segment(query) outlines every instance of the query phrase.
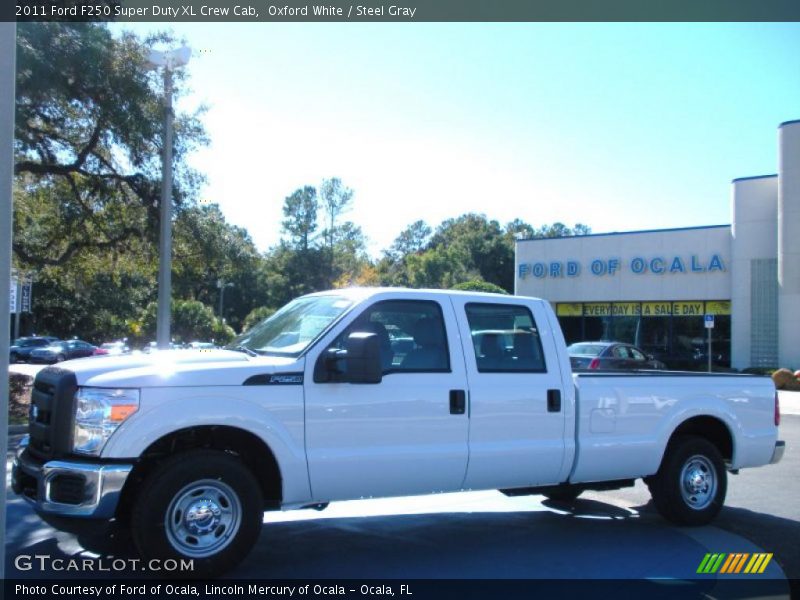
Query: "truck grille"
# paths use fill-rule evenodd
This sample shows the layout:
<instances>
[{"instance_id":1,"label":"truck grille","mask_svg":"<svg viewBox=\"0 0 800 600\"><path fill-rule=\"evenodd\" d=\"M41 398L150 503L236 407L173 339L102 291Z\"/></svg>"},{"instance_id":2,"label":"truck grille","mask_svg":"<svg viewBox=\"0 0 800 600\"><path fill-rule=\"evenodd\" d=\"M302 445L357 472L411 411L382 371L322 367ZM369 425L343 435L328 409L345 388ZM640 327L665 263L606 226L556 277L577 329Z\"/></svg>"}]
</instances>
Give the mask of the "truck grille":
<instances>
[{"instance_id":1,"label":"truck grille","mask_svg":"<svg viewBox=\"0 0 800 600\"><path fill-rule=\"evenodd\" d=\"M50 459L69 454L71 447L73 402L77 386L77 381L74 373L57 367L48 367L39 372L35 379L31 396L31 408L29 418L29 430L30 436L29 451L37 458Z\"/></svg>"}]
</instances>

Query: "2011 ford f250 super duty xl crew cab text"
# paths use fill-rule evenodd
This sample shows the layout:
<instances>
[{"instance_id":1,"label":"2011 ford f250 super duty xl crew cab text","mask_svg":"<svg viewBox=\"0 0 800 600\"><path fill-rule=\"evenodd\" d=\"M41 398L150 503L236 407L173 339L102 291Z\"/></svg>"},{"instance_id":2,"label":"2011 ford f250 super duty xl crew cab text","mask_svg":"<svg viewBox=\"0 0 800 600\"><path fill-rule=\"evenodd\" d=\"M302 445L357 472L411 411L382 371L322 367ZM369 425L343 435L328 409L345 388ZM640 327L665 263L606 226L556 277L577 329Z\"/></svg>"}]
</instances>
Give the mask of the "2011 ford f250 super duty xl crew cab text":
<instances>
[{"instance_id":1,"label":"2011 ford f250 super duty xl crew cab text","mask_svg":"<svg viewBox=\"0 0 800 600\"><path fill-rule=\"evenodd\" d=\"M146 558L191 558L202 575L224 572L246 556L259 535L265 510L319 507L330 501L466 490L499 489L508 494L541 494L556 499L573 499L585 489L614 489L644 478L660 513L677 524L697 525L709 522L719 512L726 494L727 472L779 461L785 447L778 439L779 410L772 380L762 377L653 372L572 374L563 336L549 303L538 299L477 293L392 289L352 289L313 294L295 300L238 338L227 350L161 352L150 355L79 359L41 370L33 386L29 436L15 455L12 485L44 519L62 529L108 521L129 529L139 553Z\"/></svg>"}]
</instances>

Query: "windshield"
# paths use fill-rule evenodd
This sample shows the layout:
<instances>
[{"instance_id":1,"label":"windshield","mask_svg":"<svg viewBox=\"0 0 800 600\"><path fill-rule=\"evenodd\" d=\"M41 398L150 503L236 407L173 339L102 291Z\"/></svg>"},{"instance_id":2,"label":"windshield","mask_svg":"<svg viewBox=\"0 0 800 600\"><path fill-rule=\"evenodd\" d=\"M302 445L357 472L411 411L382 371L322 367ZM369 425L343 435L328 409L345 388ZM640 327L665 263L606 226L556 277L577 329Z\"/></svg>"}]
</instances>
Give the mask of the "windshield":
<instances>
[{"instance_id":1,"label":"windshield","mask_svg":"<svg viewBox=\"0 0 800 600\"><path fill-rule=\"evenodd\" d=\"M325 329L351 307L354 302L346 297L325 295L299 298L289 303L267 319L259 323L233 341L228 347L234 349L241 346L260 354L287 356L298 356L315 340L320 336Z\"/></svg>"},{"instance_id":2,"label":"windshield","mask_svg":"<svg viewBox=\"0 0 800 600\"><path fill-rule=\"evenodd\" d=\"M579 344L574 344L568 347L568 352L570 355L574 355L597 356L608 346L600 344L577 343Z\"/></svg>"}]
</instances>

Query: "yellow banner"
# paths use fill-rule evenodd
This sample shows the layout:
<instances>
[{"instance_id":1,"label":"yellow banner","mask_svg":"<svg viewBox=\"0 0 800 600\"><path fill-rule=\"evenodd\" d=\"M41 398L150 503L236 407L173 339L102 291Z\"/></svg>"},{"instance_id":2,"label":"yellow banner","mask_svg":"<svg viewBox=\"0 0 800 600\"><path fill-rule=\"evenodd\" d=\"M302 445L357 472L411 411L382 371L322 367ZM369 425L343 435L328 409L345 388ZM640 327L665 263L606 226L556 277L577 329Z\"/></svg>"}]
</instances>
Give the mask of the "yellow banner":
<instances>
[{"instance_id":1,"label":"yellow banner","mask_svg":"<svg viewBox=\"0 0 800 600\"><path fill-rule=\"evenodd\" d=\"M670 316L672 313L672 302L643 302L641 306L641 315L646 317L659 316Z\"/></svg>"},{"instance_id":2,"label":"yellow banner","mask_svg":"<svg viewBox=\"0 0 800 600\"><path fill-rule=\"evenodd\" d=\"M579 317L583 315L583 307L582 303L558 303L556 308L557 316L572 317Z\"/></svg>"},{"instance_id":3,"label":"yellow banner","mask_svg":"<svg viewBox=\"0 0 800 600\"><path fill-rule=\"evenodd\" d=\"M641 313L641 304L637 302L614 302L611 309L613 316L639 316Z\"/></svg>"},{"instance_id":4,"label":"yellow banner","mask_svg":"<svg viewBox=\"0 0 800 600\"><path fill-rule=\"evenodd\" d=\"M684 302L673 302L672 304L673 316L702 316L704 313L704 302L700 301L686 301Z\"/></svg>"},{"instance_id":5,"label":"yellow banner","mask_svg":"<svg viewBox=\"0 0 800 600\"><path fill-rule=\"evenodd\" d=\"M722 315L731 315L731 301L707 301L705 304L705 314Z\"/></svg>"},{"instance_id":6,"label":"yellow banner","mask_svg":"<svg viewBox=\"0 0 800 600\"><path fill-rule=\"evenodd\" d=\"M584 303L583 306L584 310L583 314L586 316L598 317L609 316L611 313L611 303Z\"/></svg>"}]
</instances>

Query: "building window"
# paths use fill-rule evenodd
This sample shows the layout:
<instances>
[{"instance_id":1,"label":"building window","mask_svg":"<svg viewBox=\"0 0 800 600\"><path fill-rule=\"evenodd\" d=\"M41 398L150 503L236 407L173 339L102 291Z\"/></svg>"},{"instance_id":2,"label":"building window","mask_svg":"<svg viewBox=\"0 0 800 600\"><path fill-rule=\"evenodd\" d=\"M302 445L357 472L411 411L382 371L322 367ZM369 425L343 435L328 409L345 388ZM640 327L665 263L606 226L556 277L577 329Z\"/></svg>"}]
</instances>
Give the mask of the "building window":
<instances>
[{"instance_id":1,"label":"building window","mask_svg":"<svg viewBox=\"0 0 800 600\"><path fill-rule=\"evenodd\" d=\"M729 300L712 301L579 303L557 303L556 311L568 344L585 341L606 340L634 344L664 363L671 369L688 370L703 370L707 368L708 358L708 331L704 325L704 314L715 314L715 327L711 330L712 340L712 359L715 367L730 368L731 310Z\"/></svg>"}]
</instances>

